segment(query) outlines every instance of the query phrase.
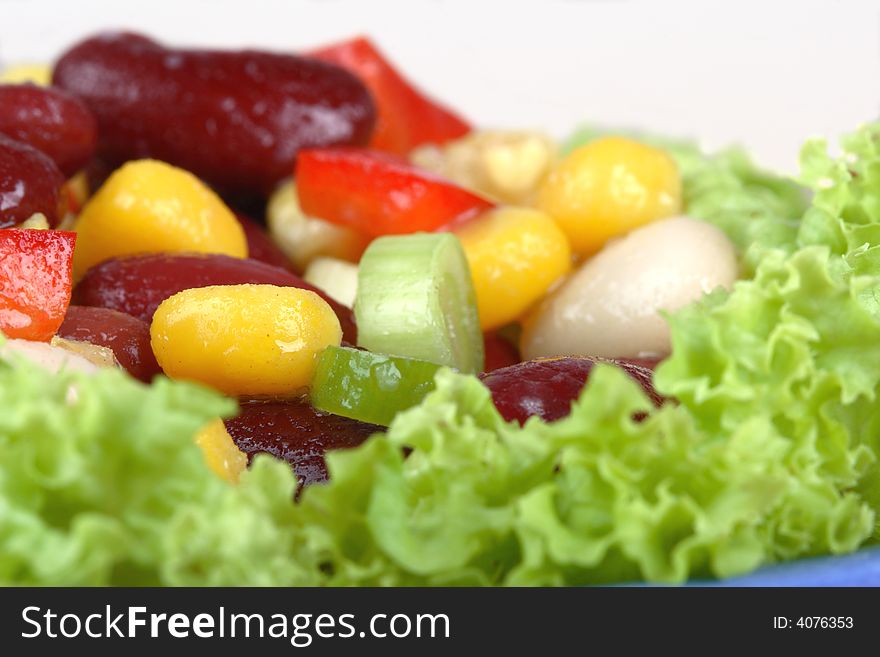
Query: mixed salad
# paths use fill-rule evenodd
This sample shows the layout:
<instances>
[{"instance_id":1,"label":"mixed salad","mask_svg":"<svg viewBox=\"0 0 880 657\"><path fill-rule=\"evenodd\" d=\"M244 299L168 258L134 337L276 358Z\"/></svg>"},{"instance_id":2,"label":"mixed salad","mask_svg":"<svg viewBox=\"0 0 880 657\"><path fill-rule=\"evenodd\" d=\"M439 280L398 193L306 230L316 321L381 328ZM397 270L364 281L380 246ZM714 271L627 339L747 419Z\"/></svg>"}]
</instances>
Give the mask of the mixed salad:
<instances>
[{"instance_id":1,"label":"mixed salad","mask_svg":"<svg viewBox=\"0 0 880 657\"><path fill-rule=\"evenodd\" d=\"M562 585L725 578L804 556L848 553L877 540L880 505L880 303L880 124L867 124L843 139L836 158L820 140L806 143L797 182L757 168L740 149L707 154L690 142L586 126L561 144L541 133L481 130L419 91L364 37L297 55L172 49L135 33L88 37L47 67L7 70L0 91L0 584L42 585Z\"/></svg>"}]
</instances>

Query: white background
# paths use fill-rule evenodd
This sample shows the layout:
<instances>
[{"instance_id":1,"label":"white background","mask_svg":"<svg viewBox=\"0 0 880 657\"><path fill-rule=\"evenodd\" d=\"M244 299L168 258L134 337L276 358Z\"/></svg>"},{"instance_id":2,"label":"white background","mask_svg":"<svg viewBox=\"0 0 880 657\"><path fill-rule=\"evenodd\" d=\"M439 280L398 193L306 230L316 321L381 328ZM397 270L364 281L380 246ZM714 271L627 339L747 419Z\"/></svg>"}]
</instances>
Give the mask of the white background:
<instances>
[{"instance_id":1,"label":"white background","mask_svg":"<svg viewBox=\"0 0 880 657\"><path fill-rule=\"evenodd\" d=\"M424 87L483 126L538 127L561 137L581 121L620 126L634 126L701 138L710 147L734 141L745 143L762 163L793 172L799 147L806 137L819 134L832 136L880 115L880 2L863 0L739 1L649 0L412 0L408 1L301 0L151 0L144 2L93 0L0 0L0 64L51 60L67 46L94 30L129 27L177 44L294 50L363 33L371 35L397 64Z\"/></svg>"}]
</instances>

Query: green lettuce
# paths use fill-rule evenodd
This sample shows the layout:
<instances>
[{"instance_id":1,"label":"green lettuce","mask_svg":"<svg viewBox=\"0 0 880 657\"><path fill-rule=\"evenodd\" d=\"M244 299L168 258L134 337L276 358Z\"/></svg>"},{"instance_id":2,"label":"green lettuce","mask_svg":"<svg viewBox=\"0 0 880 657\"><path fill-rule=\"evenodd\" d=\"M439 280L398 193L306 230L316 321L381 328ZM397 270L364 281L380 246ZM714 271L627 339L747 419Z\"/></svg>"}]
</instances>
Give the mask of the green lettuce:
<instances>
[{"instance_id":1,"label":"green lettuce","mask_svg":"<svg viewBox=\"0 0 880 657\"><path fill-rule=\"evenodd\" d=\"M880 124L870 124L841 140L841 153L839 157L829 157L825 140L813 139L804 146L801 157L802 167L801 180L816 190L812 205L805 214L798 233L798 243L802 245L819 244L827 246L832 253L842 257L836 263L843 274L874 276L880 272Z\"/></svg>"},{"instance_id":2,"label":"green lettuce","mask_svg":"<svg viewBox=\"0 0 880 657\"><path fill-rule=\"evenodd\" d=\"M32 585L159 584L159 570L167 556L165 541L168 524L189 508L205 506L223 492L223 483L209 472L192 437L210 418L234 412L235 404L195 386L160 379L150 388L117 371L107 371L91 377L63 372L56 376L26 362L0 362L0 464L0 583Z\"/></svg>"},{"instance_id":3,"label":"green lettuce","mask_svg":"<svg viewBox=\"0 0 880 657\"><path fill-rule=\"evenodd\" d=\"M799 555L853 551L873 529L873 513L857 495L842 491L859 477L855 472L822 473L824 453L806 437L796 441L774 429L770 412L742 423L722 439L712 439L684 406L669 405L640 423L630 418L649 403L638 386L613 367L598 368L587 389L566 420L549 425L533 420L524 429L500 419L485 388L472 378L448 373L438 376L438 388L423 405L398 417L385 440L372 440L361 448L330 455L332 485L306 490L301 507L310 531L319 535L326 551L321 562L329 583L351 585L552 585L605 583L633 580L679 582L693 576L727 576L746 572L762 564ZM839 456L859 473L865 463L849 463L850 450L841 446ZM402 446L415 448L408 460L401 456Z\"/></svg>"}]
</instances>

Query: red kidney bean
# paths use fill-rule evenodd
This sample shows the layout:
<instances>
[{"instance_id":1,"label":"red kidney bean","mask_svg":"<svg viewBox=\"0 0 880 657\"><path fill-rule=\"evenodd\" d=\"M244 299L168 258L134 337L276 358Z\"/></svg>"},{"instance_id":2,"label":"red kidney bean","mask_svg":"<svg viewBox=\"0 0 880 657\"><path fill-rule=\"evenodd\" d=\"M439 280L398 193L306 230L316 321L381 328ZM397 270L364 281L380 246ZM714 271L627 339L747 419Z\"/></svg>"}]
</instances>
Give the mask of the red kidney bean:
<instances>
[{"instance_id":1,"label":"red kidney bean","mask_svg":"<svg viewBox=\"0 0 880 657\"><path fill-rule=\"evenodd\" d=\"M95 152L97 140L97 125L94 117L82 101L59 89L39 87L31 84L17 85L0 85L0 132L16 140L30 145L48 155L66 177L70 177L84 167Z\"/></svg>"},{"instance_id":2,"label":"red kidney bean","mask_svg":"<svg viewBox=\"0 0 880 657\"><path fill-rule=\"evenodd\" d=\"M569 414L572 402L578 399L593 367L600 362L610 363L618 366L641 385L653 403L658 407L665 400L653 387L651 370L625 360L610 360L582 357L563 357L528 361L481 375L483 383L490 389L496 408L507 421L514 420L523 425L529 417L536 416L548 422L557 420Z\"/></svg>"},{"instance_id":3,"label":"red kidney bean","mask_svg":"<svg viewBox=\"0 0 880 657\"><path fill-rule=\"evenodd\" d=\"M247 454L250 460L256 453L267 453L290 464L298 477L300 491L303 486L326 481L328 476L324 455L327 450L356 447L372 434L386 430L382 427L318 411L305 398L295 400L241 401L239 416L225 421L226 428L239 449Z\"/></svg>"},{"instance_id":4,"label":"red kidney bean","mask_svg":"<svg viewBox=\"0 0 880 657\"><path fill-rule=\"evenodd\" d=\"M29 145L0 134L0 229L14 226L28 219L35 213L44 213L51 227L57 225L59 218L60 188L65 183L65 178L53 161L48 156Z\"/></svg>"},{"instance_id":5,"label":"red kidney bean","mask_svg":"<svg viewBox=\"0 0 880 657\"><path fill-rule=\"evenodd\" d=\"M241 259L223 255L181 254L160 253L112 259L106 261L90 269L73 290L73 303L114 309L131 315L149 323L156 309L162 301L183 290L214 285L261 284L296 287L316 292L330 304L340 321L344 340L355 344L357 334L352 311L289 271L252 259Z\"/></svg>"},{"instance_id":6,"label":"red kidney bean","mask_svg":"<svg viewBox=\"0 0 880 657\"><path fill-rule=\"evenodd\" d=\"M256 190L267 194L280 179L290 175L299 149L334 144L364 145L369 140L375 120L375 108L369 92L357 78L341 68L311 59L258 51L173 50L142 36L129 33L108 33L89 38L67 51L55 65L53 83L82 98L97 117L99 128L99 153L113 163L150 156L183 167L213 184L229 190Z\"/></svg>"},{"instance_id":7,"label":"red kidney bean","mask_svg":"<svg viewBox=\"0 0 880 657\"><path fill-rule=\"evenodd\" d=\"M293 271L290 261L275 243L270 238L263 227L254 220L240 212L235 212L236 217L243 229L246 237L249 257L256 260L278 267Z\"/></svg>"},{"instance_id":8,"label":"red kidney bean","mask_svg":"<svg viewBox=\"0 0 880 657\"><path fill-rule=\"evenodd\" d=\"M151 347L149 327L144 321L113 309L72 305L68 308L65 318L58 331L60 337L106 347L112 350L120 364L134 377L145 382L150 382L154 376L162 372L156 360Z\"/></svg>"},{"instance_id":9,"label":"red kidney bean","mask_svg":"<svg viewBox=\"0 0 880 657\"><path fill-rule=\"evenodd\" d=\"M85 171L87 179L88 189L93 192L100 188L113 172L114 170L112 166L102 159L96 156L91 159L85 167Z\"/></svg>"},{"instance_id":10,"label":"red kidney bean","mask_svg":"<svg viewBox=\"0 0 880 657\"><path fill-rule=\"evenodd\" d=\"M484 334L484 349L485 359L484 372L489 372L519 363L521 360L519 352L516 346L508 340L494 332L488 332Z\"/></svg>"}]
</instances>

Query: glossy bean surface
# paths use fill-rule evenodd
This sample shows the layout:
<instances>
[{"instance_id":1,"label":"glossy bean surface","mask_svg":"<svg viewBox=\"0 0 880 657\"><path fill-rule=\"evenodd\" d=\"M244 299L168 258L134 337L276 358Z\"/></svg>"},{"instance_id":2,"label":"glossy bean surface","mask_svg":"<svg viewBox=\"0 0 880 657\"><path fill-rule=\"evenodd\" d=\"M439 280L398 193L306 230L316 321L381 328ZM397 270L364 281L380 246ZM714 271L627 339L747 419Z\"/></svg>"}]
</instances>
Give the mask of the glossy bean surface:
<instances>
[{"instance_id":1,"label":"glossy bean surface","mask_svg":"<svg viewBox=\"0 0 880 657\"><path fill-rule=\"evenodd\" d=\"M90 269L74 289L73 298L76 304L109 308L123 312L150 323L157 307L166 299L183 290L217 285L266 284L301 288L316 292L330 304L339 319L345 342L356 343L357 335L352 311L329 297L291 272L256 260L217 255L179 254L148 254L108 260Z\"/></svg>"},{"instance_id":2,"label":"glossy bean surface","mask_svg":"<svg viewBox=\"0 0 880 657\"><path fill-rule=\"evenodd\" d=\"M382 427L318 411L305 399L279 401L242 401L239 415L225 421L226 427L239 449L251 458L258 453L266 453L289 463L299 479L300 489L306 485L327 481L328 475L324 455L328 450L355 447L376 432L385 431Z\"/></svg>"},{"instance_id":3,"label":"glossy bean surface","mask_svg":"<svg viewBox=\"0 0 880 657\"><path fill-rule=\"evenodd\" d=\"M523 425L529 417L536 416L548 422L560 419L569 414L572 402L577 400L595 365L602 362L617 365L642 386L648 396L655 405L662 405L663 399L654 389L652 381L653 372L645 367L623 360L610 360L582 357L565 357L527 361L482 375L483 383L490 389L496 408L507 421L515 420Z\"/></svg>"},{"instance_id":4,"label":"glossy bean surface","mask_svg":"<svg viewBox=\"0 0 880 657\"><path fill-rule=\"evenodd\" d=\"M58 332L60 337L106 347L113 351L118 362L134 377L145 382L150 382L154 376L162 372L150 346L149 326L142 320L112 309L74 305L69 307Z\"/></svg>"},{"instance_id":5,"label":"glossy bean surface","mask_svg":"<svg viewBox=\"0 0 880 657\"><path fill-rule=\"evenodd\" d=\"M297 152L304 147L365 144L370 137L376 114L370 94L359 80L341 68L311 59L258 51L217 51L172 49L133 33L106 33L84 40L67 51L55 65L53 83L83 99L99 120L99 154L116 165L125 160L152 157L183 167L214 185L231 190L258 190L267 194L279 180L291 174Z\"/></svg>"},{"instance_id":6,"label":"glossy bean surface","mask_svg":"<svg viewBox=\"0 0 880 657\"><path fill-rule=\"evenodd\" d=\"M56 226L59 220L59 209L60 189L66 180L51 158L29 145L0 134L0 229L13 227L27 220L36 212L45 215L51 227Z\"/></svg>"},{"instance_id":7,"label":"glossy bean surface","mask_svg":"<svg viewBox=\"0 0 880 657\"><path fill-rule=\"evenodd\" d=\"M97 140L97 124L93 115L81 100L59 89L41 87L31 84L0 85L0 132L16 140L30 145L49 156L66 177L70 177L85 166L95 151Z\"/></svg>"}]
</instances>

